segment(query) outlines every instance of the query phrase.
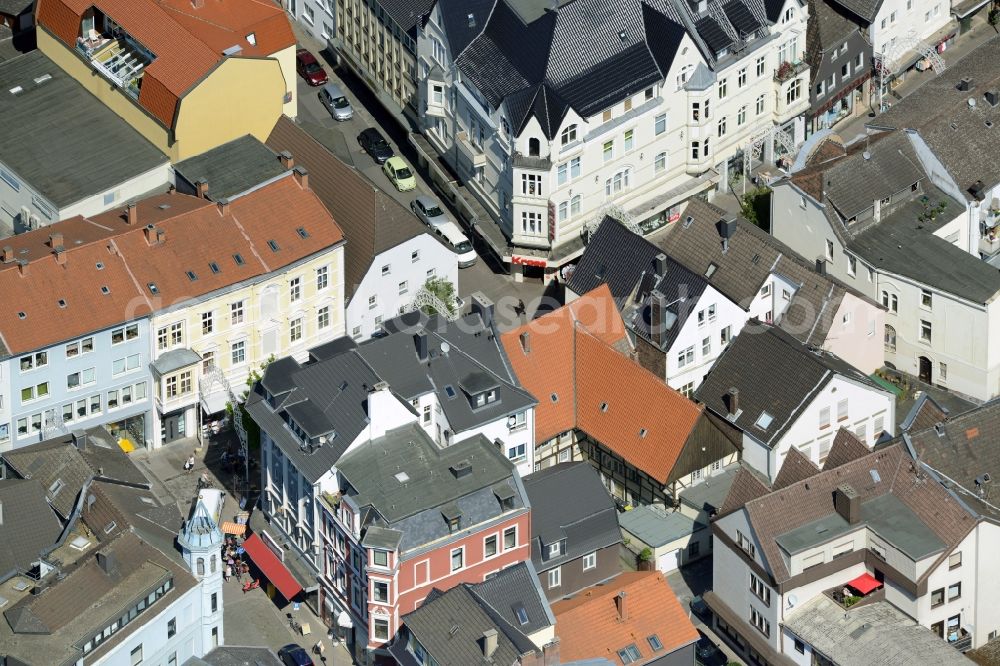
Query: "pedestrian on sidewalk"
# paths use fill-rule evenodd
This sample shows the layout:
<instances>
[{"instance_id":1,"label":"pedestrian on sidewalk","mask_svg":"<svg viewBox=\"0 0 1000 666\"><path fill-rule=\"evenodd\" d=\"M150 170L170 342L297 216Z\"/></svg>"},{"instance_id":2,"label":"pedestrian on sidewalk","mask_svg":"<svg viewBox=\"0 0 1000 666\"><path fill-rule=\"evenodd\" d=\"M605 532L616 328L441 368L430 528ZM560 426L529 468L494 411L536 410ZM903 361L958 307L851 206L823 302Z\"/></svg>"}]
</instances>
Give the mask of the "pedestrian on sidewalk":
<instances>
[{"instance_id":1,"label":"pedestrian on sidewalk","mask_svg":"<svg viewBox=\"0 0 1000 666\"><path fill-rule=\"evenodd\" d=\"M224 578L225 582L229 582L230 579L232 575L232 566L227 564L226 569L225 567Z\"/></svg>"},{"instance_id":2,"label":"pedestrian on sidewalk","mask_svg":"<svg viewBox=\"0 0 1000 666\"><path fill-rule=\"evenodd\" d=\"M190 474L195 465L195 456L192 454L187 460L184 465L185 472Z\"/></svg>"}]
</instances>

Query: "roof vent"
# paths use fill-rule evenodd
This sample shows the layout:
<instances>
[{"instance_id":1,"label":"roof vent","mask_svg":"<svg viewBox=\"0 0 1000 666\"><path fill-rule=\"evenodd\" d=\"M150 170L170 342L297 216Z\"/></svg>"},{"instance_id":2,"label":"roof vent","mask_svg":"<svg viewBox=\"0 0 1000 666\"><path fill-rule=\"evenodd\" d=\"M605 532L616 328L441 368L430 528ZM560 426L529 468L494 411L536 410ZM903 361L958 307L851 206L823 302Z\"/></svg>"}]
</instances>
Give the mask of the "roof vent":
<instances>
[{"instance_id":1,"label":"roof vent","mask_svg":"<svg viewBox=\"0 0 1000 666\"><path fill-rule=\"evenodd\" d=\"M969 77L964 77L959 81L957 88L960 91L967 91L971 89L973 80Z\"/></svg>"},{"instance_id":2,"label":"roof vent","mask_svg":"<svg viewBox=\"0 0 1000 666\"><path fill-rule=\"evenodd\" d=\"M405 471L400 471L393 476L400 484L408 482L411 479Z\"/></svg>"},{"instance_id":3,"label":"roof vent","mask_svg":"<svg viewBox=\"0 0 1000 666\"><path fill-rule=\"evenodd\" d=\"M40 85L52 79L52 76L47 73L33 79L36 85Z\"/></svg>"},{"instance_id":4,"label":"roof vent","mask_svg":"<svg viewBox=\"0 0 1000 666\"><path fill-rule=\"evenodd\" d=\"M227 48L222 51L223 56L232 56L237 54L242 51L242 46L237 44Z\"/></svg>"},{"instance_id":5,"label":"roof vent","mask_svg":"<svg viewBox=\"0 0 1000 666\"><path fill-rule=\"evenodd\" d=\"M247 42L253 46L255 46L257 42L255 33L252 32L248 34L247 33L246 38Z\"/></svg>"},{"instance_id":6,"label":"roof vent","mask_svg":"<svg viewBox=\"0 0 1000 666\"><path fill-rule=\"evenodd\" d=\"M683 228L688 228L693 224L694 218L691 216L687 216L684 221Z\"/></svg>"},{"instance_id":7,"label":"roof vent","mask_svg":"<svg viewBox=\"0 0 1000 666\"><path fill-rule=\"evenodd\" d=\"M870 160L872 156L870 152L866 150L862 154L863 158L866 162Z\"/></svg>"},{"instance_id":8,"label":"roof vent","mask_svg":"<svg viewBox=\"0 0 1000 666\"><path fill-rule=\"evenodd\" d=\"M475 15L472 13L468 13L467 17L468 27L472 28L476 26L476 22Z\"/></svg>"},{"instance_id":9,"label":"roof vent","mask_svg":"<svg viewBox=\"0 0 1000 666\"><path fill-rule=\"evenodd\" d=\"M944 425L942 422L934 423L934 429L939 438L945 435Z\"/></svg>"},{"instance_id":10,"label":"roof vent","mask_svg":"<svg viewBox=\"0 0 1000 666\"><path fill-rule=\"evenodd\" d=\"M623 30L624 31L620 31L618 37L619 35L620 40L624 42L625 41L627 40L627 33Z\"/></svg>"},{"instance_id":11,"label":"roof vent","mask_svg":"<svg viewBox=\"0 0 1000 666\"><path fill-rule=\"evenodd\" d=\"M976 99L972 97L969 97L967 101L969 107L971 108L975 108L976 106Z\"/></svg>"},{"instance_id":12,"label":"roof vent","mask_svg":"<svg viewBox=\"0 0 1000 666\"><path fill-rule=\"evenodd\" d=\"M608 408L608 403L603 401L600 405L600 411L603 412L607 412Z\"/></svg>"},{"instance_id":13,"label":"roof vent","mask_svg":"<svg viewBox=\"0 0 1000 666\"><path fill-rule=\"evenodd\" d=\"M462 478L472 473L472 466L470 461L466 459L459 462L453 465L449 468L451 472L456 479Z\"/></svg>"},{"instance_id":14,"label":"roof vent","mask_svg":"<svg viewBox=\"0 0 1000 666\"><path fill-rule=\"evenodd\" d=\"M15 95L17 95L23 91L23 87L21 86L16 86L10 89L9 90L10 94Z\"/></svg>"},{"instance_id":15,"label":"roof vent","mask_svg":"<svg viewBox=\"0 0 1000 666\"><path fill-rule=\"evenodd\" d=\"M996 107L1000 102L1000 93L995 90L985 92L984 97L985 101L992 107Z\"/></svg>"}]
</instances>

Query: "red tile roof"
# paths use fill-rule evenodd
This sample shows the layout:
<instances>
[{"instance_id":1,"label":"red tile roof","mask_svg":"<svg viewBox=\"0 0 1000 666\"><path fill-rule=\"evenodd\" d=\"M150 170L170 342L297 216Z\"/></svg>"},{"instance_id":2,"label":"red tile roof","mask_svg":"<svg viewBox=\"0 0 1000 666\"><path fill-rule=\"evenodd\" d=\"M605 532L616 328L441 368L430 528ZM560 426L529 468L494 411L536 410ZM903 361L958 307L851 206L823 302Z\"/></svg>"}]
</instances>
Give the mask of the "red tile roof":
<instances>
[{"instance_id":1,"label":"red tile roof","mask_svg":"<svg viewBox=\"0 0 1000 666\"><path fill-rule=\"evenodd\" d=\"M642 658L634 663L640 666L697 641L700 636L660 572L624 572L606 583L589 589L571 598L554 603L551 608L556 618L557 634L560 640L560 656L564 661L603 658L619 664L618 651L634 644ZM620 618L616 600L619 593L625 591L625 618ZM664 648L654 652L647 638L655 635Z\"/></svg>"},{"instance_id":2,"label":"red tile roof","mask_svg":"<svg viewBox=\"0 0 1000 666\"><path fill-rule=\"evenodd\" d=\"M568 305L502 335L501 340L519 380L539 401L536 411L536 442L542 443L563 431L579 428L636 467L661 482L666 482L688 438L702 414L703 408L688 400L612 345L620 346L626 343L624 326L608 286L602 285ZM528 333L529 351L525 352L521 341L524 333Z\"/></svg>"},{"instance_id":3,"label":"red tile roof","mask_svg":"<svg viewBox=\"0 0 1000 666\"><path fill-rule=\"evenodd\" d=\"M195 9L189 0L38 0L36 8L36 22L74 50L81 33L81 18L93 6L116 21L131 36L156 56L154 61L144 68L138 103L166 127L172 127L178 101L224 59L223 50L237 44L244 48L239 56L266 56L295 43L288 20L280 7L256 0L205 0L201 9ZM252 46L245 38L252 31L258 44Z\"/></svg>"},{"instance_id":4,"label":"red tile roof","mask_svg":"<svg viewBox=\"0 0 1000 666\"><path fill-rule=\"evenodd\" d=\"M0 316L0 340L13 355L40 348L141 317L154 311L278 269L343 242L343 233L317 197L290 175L232 201L225 215L216 203L177 193L156 196L137 203L137 224L130 226L121 212L108 212L89 218L77 217L3 241L16 259L26 261L24 272L15 262L0 265L0 302L8 304ZM47 242L51 234L62 234L65 262L60 264ZM163 243L149 243L145 226L151 223L163 232ZM241 254L245 264L238 266L232 255ZM279 251L271 251L268 240L275 240ZM210 269L210 261L221 268L217 274ZM155 283L157 293L153 295L147 284ZM298 227L306 231L307 238L299 236ZM186 271L195 273L192 281Z\"/></svg>"}]
</instances>

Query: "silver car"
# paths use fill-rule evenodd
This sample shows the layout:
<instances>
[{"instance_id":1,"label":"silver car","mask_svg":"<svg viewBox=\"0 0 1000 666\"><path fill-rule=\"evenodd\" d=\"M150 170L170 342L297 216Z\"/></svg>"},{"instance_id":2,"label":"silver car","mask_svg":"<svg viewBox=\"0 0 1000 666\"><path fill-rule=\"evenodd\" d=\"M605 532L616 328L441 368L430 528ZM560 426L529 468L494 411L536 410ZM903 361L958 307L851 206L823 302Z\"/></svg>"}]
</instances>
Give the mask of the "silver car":
<instances>
[{"instance_id":1,"label":"silver car","mask_svg":"<svg viewBox=\"0 0 1000 666\"><path fill-rule=\"evenodd\" d=\"M321 101L336 121L343 121L350 120L353 116L353 107L340 88L336 84L328 83L323 86L319 93L319 97Z\"/></svg>"},{"instance_id":2,"label":"silver car","mask_svg":"<svg viewBox=\"0 0 1000 666\"><path fill-rule=\"evenodd\" d=\"M450 221L449 219L439 204L429 196L421 195L414 199L411 203L411 209L423 222L432 228L435 229Z\"/></svg>"}]
</instances>

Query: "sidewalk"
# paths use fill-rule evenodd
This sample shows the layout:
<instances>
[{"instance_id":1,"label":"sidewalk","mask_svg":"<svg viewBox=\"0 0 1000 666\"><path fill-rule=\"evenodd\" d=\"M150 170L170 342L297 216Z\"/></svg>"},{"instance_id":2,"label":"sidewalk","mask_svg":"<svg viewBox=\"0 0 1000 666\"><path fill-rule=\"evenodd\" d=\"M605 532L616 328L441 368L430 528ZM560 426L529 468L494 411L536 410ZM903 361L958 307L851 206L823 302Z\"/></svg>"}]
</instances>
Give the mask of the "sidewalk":
<instances>
[{"instance_id":1,"label":"sidewalk","mask_svg":"<svg viewBox=\"0 0 1000 666\"><path fill-rule=\"evenodd\" d=\"M972 30L956 38L955 44L940 55L945 61L946 69L943 75L947 76L947 69L956 62L979 46L998 37L996 30L986 22L976 22ZM878 117L871 109L868 113L860 115L834 127L833 131L840 135L847 144L866 135L865 123L878 124ZM932 71L918 72L912 69L905 80L886 97L891 104L897 104L908 95L939 74Z\"/></svg>"}]
</instances>

